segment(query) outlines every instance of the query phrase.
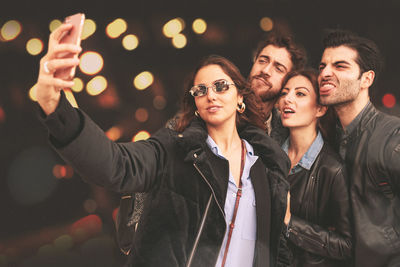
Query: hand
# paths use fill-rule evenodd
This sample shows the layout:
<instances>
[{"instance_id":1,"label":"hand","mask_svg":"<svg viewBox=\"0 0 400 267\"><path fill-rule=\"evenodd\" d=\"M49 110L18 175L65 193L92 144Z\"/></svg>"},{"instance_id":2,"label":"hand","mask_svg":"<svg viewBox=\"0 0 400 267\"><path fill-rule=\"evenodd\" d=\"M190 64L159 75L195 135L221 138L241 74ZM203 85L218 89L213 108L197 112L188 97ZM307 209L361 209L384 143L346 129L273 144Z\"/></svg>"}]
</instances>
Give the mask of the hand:
<instances>
[{"instance_id":1,"label":"hand","mask_svg":"<svg viewBox=\"0 0 400 267\"><path fill-rule=\"evenodd\" d=\"M287 197L287 205L286 212L284 220L285 225L288 225L290 221L291 217L290 206L290 192L288 192Z\"/></svg>"},{"instance_id":2,"label":"hand","mask_svg":"<svg viewBox=\"0 0 400 267\"><path fill-rule=\"evenodd\" d=\"M54 111L59 103L60 95L60 90L64 88L71 88L75 83L71 80L66 80L54 77L54 73L58 70L79 65L79 60L77 57L78 53L82 50L80 46L69 44L61 44L60 41L64 34L72 28L72 24L63 24L50 34L47 53L40 61L40 67L38 79L36 85L36 97L39 104L47 116ZM63 58L61 57L67 53L71 53L75 56L72 58Z\"/></svg>"}]
</instances>

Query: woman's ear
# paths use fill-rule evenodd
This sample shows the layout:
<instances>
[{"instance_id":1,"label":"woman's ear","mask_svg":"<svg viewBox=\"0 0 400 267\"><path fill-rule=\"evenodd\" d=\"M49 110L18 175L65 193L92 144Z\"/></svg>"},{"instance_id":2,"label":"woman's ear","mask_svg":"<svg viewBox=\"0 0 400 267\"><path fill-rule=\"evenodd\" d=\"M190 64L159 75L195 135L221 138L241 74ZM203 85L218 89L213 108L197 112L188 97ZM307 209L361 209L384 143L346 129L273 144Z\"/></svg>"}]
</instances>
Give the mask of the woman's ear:
<instances>
[{"instance_id":1,"label":"woman's ear","mask_svg":"<svg viewBox=\"0 0 400 267\"><path fill-rule=\"evenodd\" d=\"M327 111L328 107L323 105L317 105L317 115L316 113L317 118L319 118L325 115Z\"/></svg>"}]
</instances>

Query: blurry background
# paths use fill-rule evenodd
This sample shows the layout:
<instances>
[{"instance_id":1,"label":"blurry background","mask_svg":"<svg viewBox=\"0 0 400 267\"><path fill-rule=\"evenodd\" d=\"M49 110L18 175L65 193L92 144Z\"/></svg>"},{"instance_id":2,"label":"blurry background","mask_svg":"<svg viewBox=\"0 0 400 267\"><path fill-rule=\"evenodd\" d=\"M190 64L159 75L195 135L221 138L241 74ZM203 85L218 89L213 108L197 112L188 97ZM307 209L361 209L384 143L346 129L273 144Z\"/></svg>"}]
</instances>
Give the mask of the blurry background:
<instances>
[{"instance_id":1,"label":"blurry background","mask_svg":"<svg viewBox=\"0 0 400 267\"><path fill-rule=\"evenodd\" d=\"M399 46L400 0L366 1L297 1L285 0L215 1L155 1L133 0L128 1L109 1L105 3L85 1L3 1L0 5L0 182L0 266L117 266L124 260L114 244L114 225L113 221L119 201L118 195L103 189L85 184L50 148L47 142L47 134L38 120L33 86L36 81L40 59L46 52L49 32L60 24L64 17L79 12L84 12L86 16L82 45L81 64L77 69L75 86L67 94L70 101L88 113L113 140L129 142L148 137L177 112L185 78L202 56L213 54L223 55L233 61L247 77L252 64L252 53L258 40L272 29L292 33L308 52L309 66L317 67L321 56L321 38L325 28L346 28L376 41L385 58L386 66L372 93L372 101L380 110L400 116L398 75L400 58Z\"/></svg>"}]
</instances>

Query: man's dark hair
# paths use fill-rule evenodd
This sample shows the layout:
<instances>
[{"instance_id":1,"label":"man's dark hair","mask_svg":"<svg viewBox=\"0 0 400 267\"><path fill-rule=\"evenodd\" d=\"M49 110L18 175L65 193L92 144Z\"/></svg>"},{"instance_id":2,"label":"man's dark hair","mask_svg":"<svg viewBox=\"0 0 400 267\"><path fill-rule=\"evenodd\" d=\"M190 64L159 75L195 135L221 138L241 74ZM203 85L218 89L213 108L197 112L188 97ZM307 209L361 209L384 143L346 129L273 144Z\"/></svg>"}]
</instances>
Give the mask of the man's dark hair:
<instances>
[{"instance_id":1,"label":"man's dark hair","mask_svg":"<svg viewBox=\"0 0 400 267\"><path fill-rule=\"evenodd\" d=\"M295 42L292 36L275 31L269 33L266 37L259 42L253 56L253 59L256 60L260 53L266 46L271 45L281 48L285 48L290 55L293 66L292 70L296 70L301 69L306 65L307 59L306 52L304 48Z\"/></svg>"},{"instance_id":2,"label":"man's dark hair","mask_svg":"<svg viewBox=\"0 0 400 267\"><path fill-rule=\"evenodd\" d=\"M352 32L345 30L327 30L324 38L323 39L323 46L324 50L327 48L333 48L338 47L343 45L355 50L357 53L356 63L360 66L360 75L365 72L371 70L375 72L375 80L382 69L383 61L381 54L378 47L372 40L359 36Z\"/></svg>"}]
</instances>

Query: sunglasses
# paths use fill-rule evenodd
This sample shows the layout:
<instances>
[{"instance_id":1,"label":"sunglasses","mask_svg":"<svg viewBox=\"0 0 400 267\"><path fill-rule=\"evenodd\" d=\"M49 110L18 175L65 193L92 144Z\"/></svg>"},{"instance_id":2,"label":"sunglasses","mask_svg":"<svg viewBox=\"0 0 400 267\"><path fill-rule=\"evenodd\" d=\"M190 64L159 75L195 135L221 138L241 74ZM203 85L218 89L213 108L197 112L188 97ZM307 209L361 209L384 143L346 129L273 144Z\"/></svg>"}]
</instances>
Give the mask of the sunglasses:
<instances>
[{"instance_id":1,"label":"sunglasses","mask_svg":"<svg viewBox=\"0 0 400 267\"><path fill-rule=\"evenodd\" d=\"M203 84L196 85L191 88L189 92L194 97L198 97L206 95L208 91L208 87L209 89L211 87L214 92L217 93L222 93L228 90L230 85L236 85L233 83L228 83L228 81L223 79L221 79L213 82L214 83L210 86L207 86Z\"/></svg>"}]
</instances>

